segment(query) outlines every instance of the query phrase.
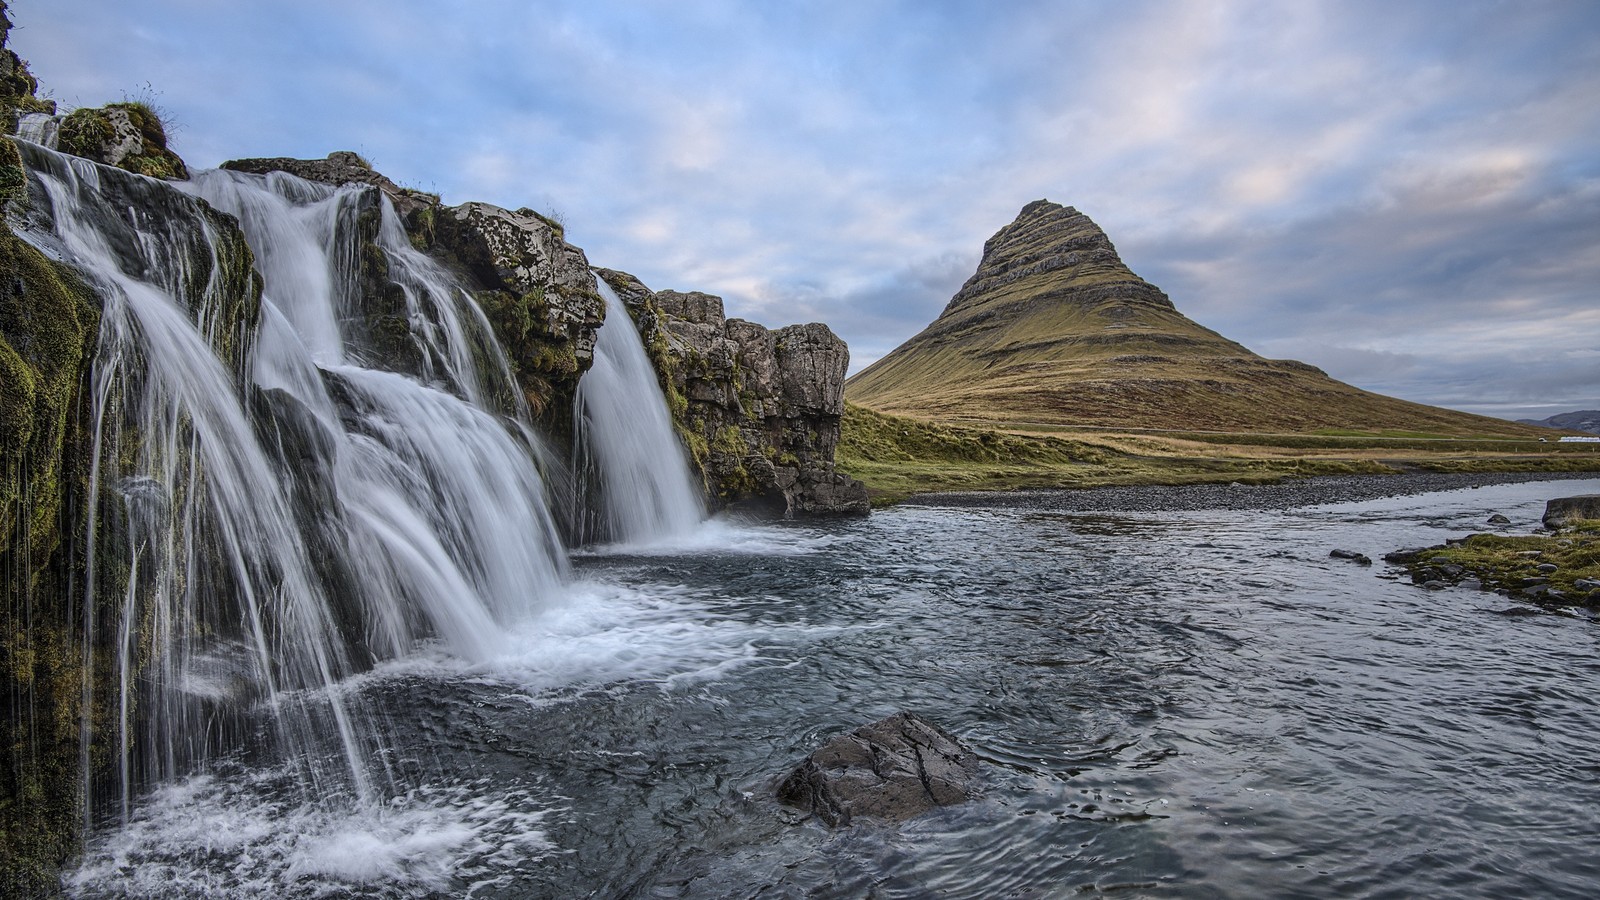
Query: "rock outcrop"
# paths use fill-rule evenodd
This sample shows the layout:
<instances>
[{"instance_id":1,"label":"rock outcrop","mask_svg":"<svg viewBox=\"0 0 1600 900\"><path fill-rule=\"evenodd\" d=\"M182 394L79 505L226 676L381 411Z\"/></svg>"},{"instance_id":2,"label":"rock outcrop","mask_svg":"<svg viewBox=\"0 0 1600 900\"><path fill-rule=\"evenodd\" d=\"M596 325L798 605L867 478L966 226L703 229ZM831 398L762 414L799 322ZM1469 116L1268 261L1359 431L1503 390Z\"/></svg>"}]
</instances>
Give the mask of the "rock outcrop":
<instances>
[{"instance_id":1,"label":"rock outcrop","mask_svg":"<svg viewBox=\"0 0 1600 900\"><path fill-rule=\"evenodd\" d=\"M402 187L373 169L370 163L356 153L349 151L335 151L322 160L309 160L290 158L254 158L226 161L220 167L224 169L255 174L265 174L276 171L288 173L309 181L333 185L358 184L372 185L389 197L400 215L407 216L422 208L439 205L439 196Z\"/></svg>"},{"instance_id":2,"label":"rock outcrop","mask_svg":"<svg viewBox=\"0 0 1600 900\"><path fill-rule=\"evenodd\" d=\"M727 319L721 298L699 292L651 291L630 274L600 269L602 276L629 308L660 375L676 421L705 480L709 497L717 504L787 516L864 515L869 508L865 485L835 470L833 462L839 439L848 348L824 324L793 325L774 330L737 318Z\"/></svg>"},{"instance_id":3,"label":"rock outcrop","mask_svg":"<svg viewBox=\"0 0 1600 900\"><path fill-rule=\"evenodd\" d=\"M190 175L183 160L167 146L165 128L158 115L149 105L139 102L120 102L97 108L79 108L61 119L57 134L58 147L61 151L138 174L169 180L186 180Z\"/></svg>"},{"instance_id":4,"label":"rock outcrop","mask_svg":"<svg viewBox=\"0 0 1600 900\"><path fill-rule=\"evenodd\" d=\"M1544 526L1552 529L1561 528L1577 520L1600 520L1600 495L1581 495L1572 497L1556 498L1548 500L1542 518Z\"/></svg>"},{"instance_id":5,"label":"rock outcrop","mask_svg":"<svg viewBox=\"0 0 1600 900\"><path fill-rule=\"evenodd\" d=\"M262 174L279 171L329 185L370 184L392 200L414 245L463 278L493 327L523 391L523 401L558 445L569 445L577 381L592 363L597 329L604 323L605 305L595 288L593 271L599 271L627 305L656 366L675 421L701 473L710 504L788 517L867 513L866 487L834 469L848 359L848 347L823 324L794 325L776 330L725 316L721 298L697 292L652 291L626 272L592 269L583 250L567 242L561 224L530 209L509 210L479 201L444 207L436 196L399 187L352 152L336 152L324 160L252 159L224 162L224 169ZM374 338L404 333L396 300L387 289L387 265L375 243L376 210L362 235L363 292ZM389 360L405 351L399 344L379 348Z\"/></svg>"},{"instance_id":6,"label":"rock outcrop","mask_svg":"<svg viewBox=\"0 0 1600 900\"><path fill-rule=\"evenodd\" d=\"M808 812L830 826L846 826L862 816L893 822L903 821L939 807L961 803L976 795L978 766L976 757L944 730L913 713L902 712L832 739L805 759L777 788L780 801Z\"/></svg>"}]
</instances>

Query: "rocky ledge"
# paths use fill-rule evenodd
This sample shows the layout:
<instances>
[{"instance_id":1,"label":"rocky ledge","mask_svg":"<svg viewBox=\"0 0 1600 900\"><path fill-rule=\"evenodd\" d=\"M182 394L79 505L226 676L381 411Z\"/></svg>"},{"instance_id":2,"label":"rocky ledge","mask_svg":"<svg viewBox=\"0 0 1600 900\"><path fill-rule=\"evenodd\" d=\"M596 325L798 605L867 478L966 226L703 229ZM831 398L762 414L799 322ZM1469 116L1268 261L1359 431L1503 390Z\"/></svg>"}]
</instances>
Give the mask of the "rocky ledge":
<instances>
[{"instance_id":1,"label":"rocky ledge","mask_svg":"<svg viewBox=\"0 0 1600 900\"><path fill-rule=\"evenodd\" d=\"M822 323L792 325L774 330L737 318L726 318L722 298L698 292L652 291L626 272L602 269L601 275L629 308L660 376L680 430L703 474L714 505L789 517L867 514L870 505L864 485L833 467L844 408L843 390L849 357L847 345Z\"/></svg>"},{"instance_id":2,"label":"rocky ledge","mask_svg":"<svg viewBox=\"0 0 1600 900\"><path fill-rule=\"evenodd\" d=\"M222 164L224 169L261 174L280 171L327 185L369 185L390 199L413 244L466 281L502 343L529 408L558 443L568 443L577 381L592 363L597 330L604 322L605 306L594 285L597 271L627 304L655 365L677 427L701 473L710 505L786 517L864 514L869 510L865 486L833 468L843 409L843 385L849 357L847 345L822 324L793 325L775 330L725 315L721 298L697 292L652 291L626 272L592 268L583 250L567 242L562 224L531 209L509 210L479 201L445 207L438 196L401 187L346 150L317 161L277 158L235 160ZM385 313L386 270L372 221L362 259L369 310ZM375 335L396 330L374 327Z\"/></svg>"}]
</instances>

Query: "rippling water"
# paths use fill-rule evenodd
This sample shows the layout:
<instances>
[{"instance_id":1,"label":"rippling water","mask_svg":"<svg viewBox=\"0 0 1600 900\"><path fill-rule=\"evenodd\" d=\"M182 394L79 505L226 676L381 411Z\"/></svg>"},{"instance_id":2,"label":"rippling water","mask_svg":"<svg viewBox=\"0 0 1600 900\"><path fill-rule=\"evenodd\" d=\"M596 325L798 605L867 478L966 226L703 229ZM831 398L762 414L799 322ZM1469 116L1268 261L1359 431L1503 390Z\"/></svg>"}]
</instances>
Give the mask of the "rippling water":
<instances>
[{"instance_id":1,"label":"rippling water","mask_svg":"<svg viewBox=\"0 0 1600 900\"><path fill-rule=\"evenodd\" d=\"M690 543L643 552L607 549L579 558L570 601L511 636L514 653L474 667L428 652L357 681L387 718L391 766L424 786L373 810L290 806L279 773L240 760L235 768L173 786L148 799L132 824L99 837L72 886L79 896L182 896L769 897L1353 896L1593 897L1600 889L1594 841L1600 831L1600 628L1587 617L1494 615L1510 602L1489 593L1418 590L1378 564L1368 570L1327 556L1337 546L1374 556L1476 530L1495 511L1532 530L1547 497L1600 492L1600 480L1511 485L1288 510L1109 513L906 506L836 526L718 526ZM772 801L773 782L824 739L904 708L920 712L961 737L984 761L983 798L900 825L825 830Z\"/></svg>"}]
</instances>

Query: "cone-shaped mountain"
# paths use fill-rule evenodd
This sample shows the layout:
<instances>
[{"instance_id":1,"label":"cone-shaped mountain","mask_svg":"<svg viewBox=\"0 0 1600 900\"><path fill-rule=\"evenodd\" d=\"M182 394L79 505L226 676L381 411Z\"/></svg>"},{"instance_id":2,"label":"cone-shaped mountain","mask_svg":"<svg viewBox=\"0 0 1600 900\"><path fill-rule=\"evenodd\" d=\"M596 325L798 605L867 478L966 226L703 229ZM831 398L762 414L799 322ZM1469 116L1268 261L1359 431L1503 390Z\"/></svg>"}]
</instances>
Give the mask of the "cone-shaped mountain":
<instances>
[{"instance_id":1,"label":"cone-shaped mountain","mask_svg":"<svg viewBox=\"0 0 1600 900\"><path fill-rule=\"evenodd\" d=\"M1165 294L1126 268L1105 232L1076 209L1040 199L1025 206L1016 219L987 241L978 268L931 325L847 382L847 399L876 410L938 420L1020 425L1026 423L1194 430L1302 432L1330 428L1372 430L1395 429L1463 434L1529 433L1516 423L1422 405L1367 392L1333 379L1315 367L1292 360L1267 360L1180 314Z\"/></svg>"}]
</instances>

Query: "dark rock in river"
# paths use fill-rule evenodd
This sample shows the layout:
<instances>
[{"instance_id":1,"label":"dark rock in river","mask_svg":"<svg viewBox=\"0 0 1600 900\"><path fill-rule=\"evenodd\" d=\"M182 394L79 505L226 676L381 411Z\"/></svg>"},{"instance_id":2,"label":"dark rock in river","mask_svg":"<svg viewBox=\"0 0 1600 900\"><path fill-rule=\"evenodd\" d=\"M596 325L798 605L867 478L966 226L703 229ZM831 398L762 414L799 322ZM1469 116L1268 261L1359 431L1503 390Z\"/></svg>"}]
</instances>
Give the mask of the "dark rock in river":
<instances>
[{"instance_id":1,"label":"dark rock in river","mask_svg":"<svg viewBox=\"0 0 1600 900\"><path fill-rule=\"evenodd\" d=\"M1330 558L1351 560L1359 565L1368 566L1372 565L1372 560L1364 554L1358 552L1341 549L1334 549L1329 553Z\"/></svg>"},{"instance_id":2,"label":"dark rock in river","mask_svg":"<svg viewBox=\"0 0 1600 900\"><path fill-rule=\"evenodd\" d=\"M1494 525L1507 525L1511 524L1510 519L1502 514L1494 514L1487 519L1487 524Z\"/></svg>"},{"instance_id":3,"label":"dark rock in river","mask_svg":"<svg viewBox=\"0 0 1600 900\"><path fill-rule=\"evenodd\" d=\"M781 802L806 810L831 826L849 825L857 815L892 821L903 821L940 806L952 805L970 799L976 792L977 758L946 731L914 714L903 712L834 738L806 758L777 788Z\"/></svg>"},{"instance_id":4,"label":"dark rock in river","mask_svg":"<svg viewBox=\"0 0 1600 900\"><path fill-rule=\"evenodd\" d=\"M1565 526L1575 520L1584 519L1600 519L1600 494L1594 494L1560 498L1548 500L1543 517L1544 527L1553 529Z\"/></svg>"}]
</instances>

